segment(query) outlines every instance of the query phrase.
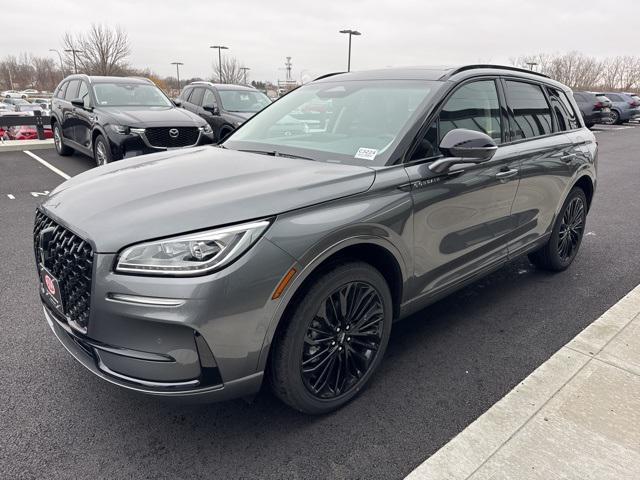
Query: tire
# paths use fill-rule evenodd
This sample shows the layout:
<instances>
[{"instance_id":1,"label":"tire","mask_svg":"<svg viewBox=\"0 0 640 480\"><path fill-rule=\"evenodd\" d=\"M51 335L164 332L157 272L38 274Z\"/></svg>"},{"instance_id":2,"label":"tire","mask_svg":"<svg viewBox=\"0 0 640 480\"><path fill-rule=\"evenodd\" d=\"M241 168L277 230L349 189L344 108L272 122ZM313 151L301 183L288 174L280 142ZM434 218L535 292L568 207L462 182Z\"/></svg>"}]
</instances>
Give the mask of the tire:
<instances>
[{"instance_id":1,"label":"tire","mask_svg":"<svg viewBox=\"0 0 640 480\"><path fill-rule=\"evenodd\" d=\"M595 123L587 123L585 124L586 128L590 129L594 127L595 125Z\"/></svg>"},{"instance_id":2,"label":"tire","mask_svg":"<svg viewBox=\"0 0 640 480\"><path fill-rule=\"evenodd\" d=\"M269 372L272 390L284 402L293 408L307 414L322 414L338 409L354 398L364 387L381 363L389 338L392 322L392 299L388 285L380 272L368 264L360 262L350 262L327 268L307 286L292 307L283 327L275 341L271 355ZM341 311L335 317L331 312L337 311L331 306L337 304ZM346 307L360 305L354 312Z\"/></svg>"},{"instance_id":3,"label":"tire","mask_svg":"<svg viewBox=\"0 0 640 480\"><path fill-rule=\"evenodd\" d=\"M618 111L614 110L612 110L611 113L611 123L615 125L618 125L622 123L621 119L620 118L620 114Z\"/></svg>"},{"instance_id":4,"label":"tire","mask_svg":"<svg viewBox=\"0 0 640 480\"><path fill-rule=\"evenodd\" d=\"M103 135L99 134L96 138L94 142L93 152L94 154L94 159L96 166L100 166L105 165L113 161L113 157L108 142Z\"/></svg>"},{"instance_id":5,"label":"tire","mask_svg":"<svg viewBox=\"0 0 640 480\"><path fill-rule=\"evenodd\" d=\"M545 246L529 255L529 259L533 264L542 269L555 272L563 271L570 266L579 250L584 233L587 211L587 202L586 197L582 189L578 187L574 187L567 197L556 219L550 238Z\"/></svg>"},{"instance_id":6,"label":"tire","mask_svg":"<svg viewBox=\"0 0 640 480\"><path fill-rule=\"evenodd\" d=\"M68 156L73 153L73 149L67 146L63 142L63 136L60 127L59 123L55 122L53 129L54 139L54 144L57 154L61 156Z\"/></svg>"}]
</instances>

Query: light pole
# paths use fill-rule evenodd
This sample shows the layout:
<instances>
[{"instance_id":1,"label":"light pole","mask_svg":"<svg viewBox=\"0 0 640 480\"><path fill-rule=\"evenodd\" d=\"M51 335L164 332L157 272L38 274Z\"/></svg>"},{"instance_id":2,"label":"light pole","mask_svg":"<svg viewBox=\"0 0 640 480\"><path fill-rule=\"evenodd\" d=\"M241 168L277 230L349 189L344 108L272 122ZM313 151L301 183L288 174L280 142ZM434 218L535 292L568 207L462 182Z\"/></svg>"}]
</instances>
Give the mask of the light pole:
<instances>
[{"instance_id":1,"label":"light pole","mask_svg":"<svg viewBox=\"0 0 640 480\"><path fill-rule=\"evenodd\" d=\"M176 66L177 80L178 88L179 93L180 91L180 86L179 67L183 65L184 65L184 63L176 61L177 62L171 62L171 64Z\"/></svg>"},{"instance_id":2,"label":"light pole","mask_svg":"<svg viewBox=\"0 0 640 480\"><path fill-rule=\"evenodd\" d=\"M219 68L219 79L220 83L226 83L223 81L222 74L221 54L221 50L226 50L229 48L228 47L220 45L216 45L214 46L210 46L210 48L218 50L218 54L219 60L218 64Z\"/></svg>"},{"instance_id":3,"label":"light pole","mask_svg":"<svg viewBox=\"0 0 640 480\"><path fill-rule=\"evenodd\" d=\"M62 76L65 77L64 66L61 54L59 50L55 49L49 49L50 52L56 52L59 58Z\"/></svg>"},{"instance_id":4,"label":"light pole","mask_svg":"<svg viewBox=\"0 0 640 480\"><path fill-rule=\"evenodd\" d=\"M247 71L251 69L248 67L241 67L239 68L243 73L243 81L244 85L247 85Z\"/></svg>"},{"instance_id":5,"label":"light pole","mask_svg":"<svg viewBox=\"0 0 640 480\"><path fill-rule=\"evenodd\" d=\"M63 51L74 54L73 55L74 69L75 74L77 74L78 73L77 68L76 55L83 52L82 50L78 50L73 48L69 49L66 49Z\"/></svg>"},{"instance_id":6,"label":"light pole","mask_svg":"<svg viewBox=\"0 0 640 480\"><path fill-rule=\"evenodd\" d=\"M348 50L348 72L350 71L351 51L351 37L354 36L360 36L361 34L360 32L355 30L350 29L347 29L339 31L339 33L347 34L349 35Z\"/></svg>"},{"instance_id":7,"label":"light pole","mask_svg":"<svg viewBox=\"0 0 640 480\"><path fill-rule=\"evenodd\" d=\"M532 70L533 72L533 67L538 65L538 63L536 62L526 62L526 65L528 65L531 72Z\"/></svg>"}]
</instances>

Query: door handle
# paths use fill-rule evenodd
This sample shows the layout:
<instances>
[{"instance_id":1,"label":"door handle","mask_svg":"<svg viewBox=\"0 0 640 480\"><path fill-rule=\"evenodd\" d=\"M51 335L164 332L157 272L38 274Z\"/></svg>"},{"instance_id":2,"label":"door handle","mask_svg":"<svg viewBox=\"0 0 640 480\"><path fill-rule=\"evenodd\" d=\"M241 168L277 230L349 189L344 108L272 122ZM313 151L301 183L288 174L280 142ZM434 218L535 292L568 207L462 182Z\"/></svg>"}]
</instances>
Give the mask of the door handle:
<instances>
[{"instance_id":1,"label":"door handle","mask_svg":"<svg viewBox=\"0 0 640 480\"><path fill-rule=\"evenodd\" d=\"M509 170L501 171L496 174L496 178L501 179L505 179L510 178L517 175L519 171L517 170L519 169L511 169Z\"/></svg>"},{"instance_id":2,"label":"door handle","mask_svg":"<svg viewBox=\"0 0 640 480\"><path fill-rule=\"evenodd\" d=\"M572 154L568 154L561 157L561 161L568 163L572 161L577 155L574 153L570 153Z\"/></svg>"}]
</instances>

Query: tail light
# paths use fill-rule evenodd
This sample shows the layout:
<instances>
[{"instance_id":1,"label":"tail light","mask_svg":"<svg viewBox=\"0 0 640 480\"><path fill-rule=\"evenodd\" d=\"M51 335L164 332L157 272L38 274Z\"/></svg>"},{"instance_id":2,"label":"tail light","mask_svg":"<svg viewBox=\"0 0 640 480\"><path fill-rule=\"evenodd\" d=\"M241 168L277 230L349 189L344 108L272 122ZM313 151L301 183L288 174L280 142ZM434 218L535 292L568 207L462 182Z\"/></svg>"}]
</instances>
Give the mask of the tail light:
<instances>
[{"instance_id":1,"label":"tail light","mask_svg":"<svg viewBox=\"0 0 640 480\"><path fill-rule=\"evenodd\" d=\"M636 107L640 105L637 101L633 100L635 101L632 101L628 102L631 107Z\"/></svg>"},{"instance_id":2,"label":"tail light","mask_svg":"<svg viewBox=\"0 0 640 480\"><path fill-rule=\"evenodd\" d=\"M595 103L594 108L597 110L599 110L603 108L604 106L602 102L600 101L599 101Z\"/></svg>"}]
</instances>

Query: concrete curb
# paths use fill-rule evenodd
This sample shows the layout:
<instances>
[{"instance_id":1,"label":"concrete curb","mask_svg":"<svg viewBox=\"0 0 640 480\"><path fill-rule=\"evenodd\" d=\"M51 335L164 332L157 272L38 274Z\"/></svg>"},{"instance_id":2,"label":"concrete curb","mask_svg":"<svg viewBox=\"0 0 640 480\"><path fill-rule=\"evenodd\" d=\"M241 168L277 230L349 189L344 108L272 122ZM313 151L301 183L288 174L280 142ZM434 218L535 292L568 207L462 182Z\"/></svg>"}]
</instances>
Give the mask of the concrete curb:
<instances>
[{"instance_id":1,"label":"concrete curb","mask_svg":"<svg viewBox=\"0 0 640 480\"><path fill-rule=\"evenodd\" d=\"M407 480L518 479L547 479L551 478L574 479L640 479L640 284L555 354L480 417L407 476Z\"/></svg>"},{"instance_id":2,"label":"concrete curb","mask_svg":"<svg viewBox=\"0 0 640 480\"><path fill-rule=\"evenodd\" d=\"M53 139L48 139L44 140L12 140L0 142L0 153L5 152L12 152L17 151L32 150L49 149L54 148L54 144Z\"/></svg>"}]
</instances>

